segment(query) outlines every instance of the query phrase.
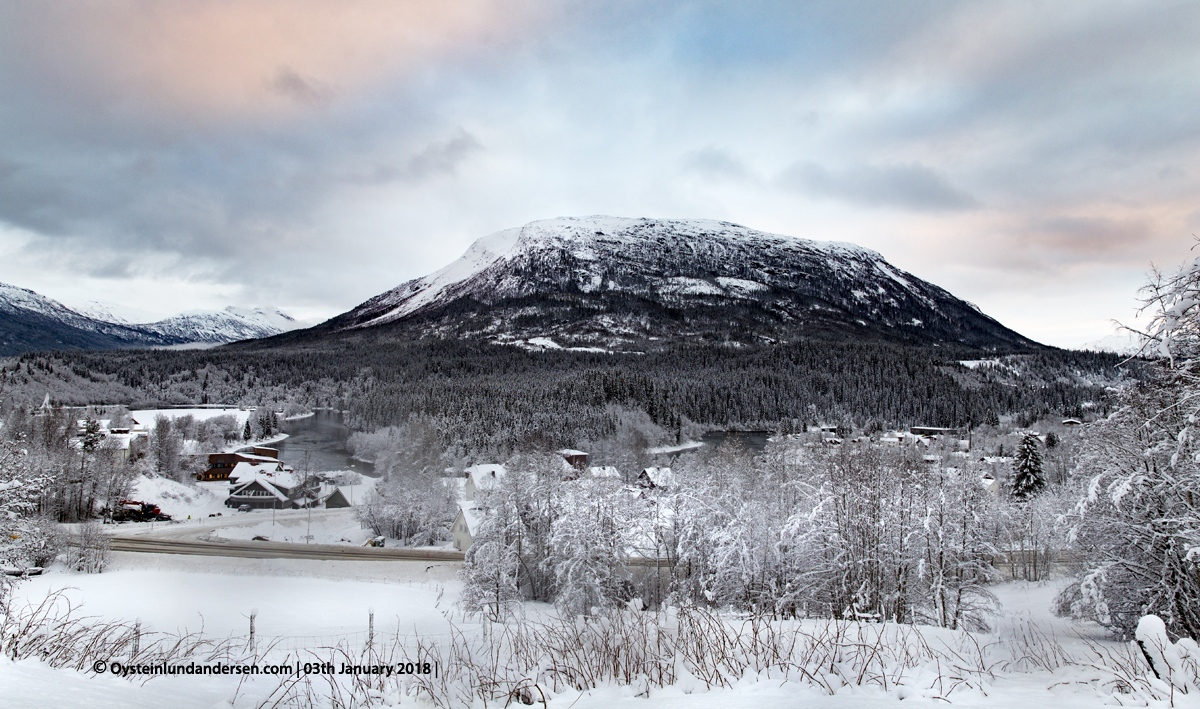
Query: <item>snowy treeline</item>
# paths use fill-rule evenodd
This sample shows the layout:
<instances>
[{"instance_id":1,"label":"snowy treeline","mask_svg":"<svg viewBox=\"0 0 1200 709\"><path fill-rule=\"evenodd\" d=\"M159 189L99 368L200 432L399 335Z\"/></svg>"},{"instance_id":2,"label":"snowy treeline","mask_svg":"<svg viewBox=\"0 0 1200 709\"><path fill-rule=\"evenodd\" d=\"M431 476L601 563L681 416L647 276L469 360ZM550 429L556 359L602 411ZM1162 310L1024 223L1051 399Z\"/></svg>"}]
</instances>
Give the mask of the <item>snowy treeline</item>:
<instances>
[{"instance_id":1,"label":"snowy treeline","mask_svg":"<svg viewBox=\"0 0 1200 709\"><path fill-rule=\"evenodd\" d=\"M17 570L48 565L64 548L66 537L57 523L88 520L99 508L111 505L129 492L132 472L98 434L98 425L90 418L78 446L71 444L77 422L63 410L52 410L32 417L22 408L9 415L0 431L0 569ZM93 529L87 527L75 541L77 552L70 562L83 570L97 571L103 566L104 554L91 553L104 545L97 545ZM0 573L0 607L3 606L8 576Z\"/></svg>"},{"instance_id":2,"label":"snowy treeline","mask_svg":"<svg viewBox=\"0 0 1200 709\"><path fill-rule=\"evenodd\" d=\"M108 507L127 494L134 471L110 441L101 437L94 419L88 418L84 436L76 438L78 422L72 412L62 409L45 410L34 413L19 407L7 417L0 432L0 439L10 450L22 453L2 468L0 474L10 479L36 480L37 500L37 514L51 517L58 522L74 522L89 519L101 508Z\"/></svg>"},{"instance_id":3,"label":"snowy treeline","mask_svg":"<svg viewBox=\"0 0 1200 709\"><path fill-rule=\"evenodd\" d=\"M1067 588L1057 601L1060 613L1097 620L1127 638L1132 637L1142 615L1158 614L1172 635L1200 640L1200 448L1195 440L1200 409L1200 263L1199 259L1169 278L1157 273L1145 290L1144 306L1153 315L1148 337L1161 364L1154 378L1123 392L1119 408L1104 420L1090 426L1076 474L1083 488L1071 521L1073 542L1083 557L1083 569L1076 583Z\"/></svg>"},{"instance_id":4,"label":"snowy treeline","mask_svg":"<svg viewBox=\"0 0 1200 709\"><path fill-rule=\"evenodd\" d=\"M625 603L716 606L782 617L816 617L926 623L950 628L983 629L996 601L985 586L1000 577L992 564L994 555L1015 548L1038 548L1037 534L1050 534L1029 519L1043 510L986 488L974 464L947 451L928 457L929 447L885 448L866 443L822 447L784 439L755 459L733 445L677 467L674 484L642 490L609 478L578 477L555 456L522 456L507 463L509 473L479 499L480 521L464 566L464 607L496 614L517 598L552 601L571 614Z\"/></svg>"},{"instance_id":5,"label":"snowy treeline","mask_svg":"<svg viewBox=\"0 0 1200 709\"><path fill-rule=\"evenodd\" d=\"M671 345L639 355L560 351L536 352L478 342L428 339L390 342L332 342L302 351L277 350L253 351L244 346L202 351L32 353L0 362L0 407L24 401L38 403L50 391L52 403L259 403L291 413L294 408L327 406L349 411L347 422L363 431L406 424L413 415L425 418L442 436L442 447L459 444L498 460L544 442L558 447L611 438L619 423L610 406L645 412L652 422L680 440L691 424L795 431L818 421L867 428L872 421L883 426L981 424L1010 413L1034 418L1050 412L1079 417L1090 403L1102 410L1105 387L1122 379L1116 355L1054 351L993 356L1004 367L969 369L958 361L979 359L978 350L819 340L737 348L715 344Z\"/></svg>"}]
</instances>

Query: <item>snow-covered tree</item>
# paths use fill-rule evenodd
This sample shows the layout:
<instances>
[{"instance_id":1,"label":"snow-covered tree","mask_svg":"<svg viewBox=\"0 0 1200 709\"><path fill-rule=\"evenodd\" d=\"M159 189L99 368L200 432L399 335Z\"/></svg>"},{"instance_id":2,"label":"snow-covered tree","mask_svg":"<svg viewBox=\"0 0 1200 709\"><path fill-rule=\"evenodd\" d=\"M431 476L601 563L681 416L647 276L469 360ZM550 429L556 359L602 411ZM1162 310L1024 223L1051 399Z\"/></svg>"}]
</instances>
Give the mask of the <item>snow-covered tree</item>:
<instances>
[{"instance_id":1,"label":"snow-covered tree","mask_svg":"<svg viewBox=\"0 0 1200 709\"><path fill-rule=\"evenodd\" d=\"M478 535L465 555L464 564L459 576L463 583L463 590L460 596L460 604L466 612L484 612L494 620L498 620L509 606L519 601L518 576L518 557L516 551L508 542L502 526L485 519L481 525Z\"/></svg>"},{"instance_id":2,"label":"snow-covered tree","mask_svg":"<svg viewBox=\"0 0 1200 709\"><path fill-rule=\"evenodd\" d=\"M153 453L156 471L162 475L173 476L179 471L180 459L183 442L170 417L161 415L156 418L156 423L151 439L151 449Z\"/></svg>"},{"instance_id":3,"label":"snow-covered tree","mask_svg":"<svg viewBox=\"0 0 1200 709\"><path fill-rule=\"evenodd\" d=\"M52 561L62 548L62 536L54 522L44 516L41 504L46 489L56 486L55 474L42 468L29 456L29 451L10 441L2 441L0 445L0 567L19 569L45 565ZM0 611L4 609L10 577L0 574Z\"/></svg>"},{"instance_id":4,"label":"snow-covered tree","mask_svg":"<svg viewBox=\"0 0 1200 709\"><path fill-rule=\"evenodd\" d=\"M583 480L564 495L562 514L555 519L550 538L550 554L545 562L552 568L557 587L556 604L565 614L589 616L594 608L604 608L629 599L631 591L623 561L623 521L620 492L598 481Z\"/></svg>"},{"instance_id":5,"label":"snow-covered tree","mask_svg":"<svg viewBox=\"0 0 1200 709\"><path fill-rule=\"evenodd\" d=\"M93 453L100 445L104 439L100 424L96 419L89 415L85 420L84 429L84 434L82 440L82 450L86 453Z\"/></svg>"},{"instance_id":6,"label":"snow-covered tree","mask_svg":"<svg viewBox=\"0 0 1200 709\"><path fill-rule=\"evenodd\" d=\"M1084 488L1075 512L1072 538L1084 559L1084 571L1055 601L1058 612L1093 619L1131 638L1142 615L1157 614L1172 634L1200 640L1200 447L1195 444L1197 419L1200 415L1200 278L1200 258L1169 278L1156 271L1144 290L1143 308L1153 314L1147 334L1161 362L1144 383L1128 386L1121 395L1119 408L1105 419L1088 426L1077 471Z\"/></svg>"},{"instance_id":7,"label":"snow-covered tree","mask_svg":"<svg viewBox=\"0 0 1200 709\"><path fill-rule=\"evenodd\" d=\"M357 511L359 517L375 534L397 539L404 546L418 546L431 544L445 537L456 511L452 490L440 478L421 473L391 475L377 483Z\"/></svg>"},{"instance_id":8,"label":"snow-covered tree","mask_svg":"<svg viewBox=\"0 0 1200 709\"><path fill-rule=\"evenodd\" d=\"M1012 496L1018 500L1025 500L1035 495L1044 488L1045 482L1042 459L1037 436L1030 434L1026 434L1022 438L1015 456L1013 464Z\"/></svg>"}]
</instances>

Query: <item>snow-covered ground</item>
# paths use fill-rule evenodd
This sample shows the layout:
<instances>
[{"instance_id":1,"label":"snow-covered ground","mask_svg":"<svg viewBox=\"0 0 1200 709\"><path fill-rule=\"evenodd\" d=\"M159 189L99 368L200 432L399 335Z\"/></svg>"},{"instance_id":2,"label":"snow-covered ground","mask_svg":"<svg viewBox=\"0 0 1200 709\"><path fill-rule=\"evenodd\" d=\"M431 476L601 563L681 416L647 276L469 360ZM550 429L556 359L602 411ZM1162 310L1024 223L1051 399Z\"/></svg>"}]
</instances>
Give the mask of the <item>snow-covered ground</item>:
<instances>
[{"instance_id":1,"label":"snow-covered ground","mask_svg":"<svg viewBox=\"0 0 1200 709\"><path fill-rule=\"evenodd\" d=\"M210 537L222 539L243 540L263 538L269 541L304 544L306 536L311 536L310 542L317 544L349 544L360 547L367 539L375 536L370 530L362 529L352 509L343 508L332 510L314 510L311 515L306 511L277 512L273 521L269 510L246 513L237 513L232 519L237 523L214 529Z\"/></svg>"},{"instance_id":2,"label":"snow-covered ground","mask_svg":"<svg viewBox=\"0 0 1200 709\"><path fill-rule=\"evenodd\" d=\"M202 632L212 638L246 637L251 613L255 608L258 643L275 643L274 658L295 661L301 648L365 642L369 611L374 609L376 638L384 641L417 633L436 645L449 644L454 626L471 636L481 628L453 608L461 587L454 574L458 564L427 562L343 562L270 559L257 560L116 553L113 568L102 575L83 575L57 570L19 586L16 605L37 601L57 589L86 613L106 620L140 620L146 633ZM1070 709L1108 705L1171 706L1171 700L1124 694L1096 682L1094 670L1078 665L1052 669L1017 665L1012 661L1034 647L1021 641L1033 627L1067 653L1082 657L1098 647L1101 651L1129 649L1105 639L1097 627L1051 617L1048 605L1061 584L1010 583L994 588L1005 607L993 633L976 636L993 668L947 694L933 666L915 671L901 685L834 685L834 694L795 673L787 680L776 674L748 672L728 687L708 690L698 678L686 676L665 688L605 684L585 692L563 689L548 696L548 707L656 709L767 708L809 706L837 708L894 707L898 699L931 706L948 702L969 707ZM73 670L55 670L34 659L0 659L0 684L4 707L80 706L99 707L257 707L278 684L277 677L257 677L239 686L236 677L157 677L144 684ZM932 645L965 636L929 627L920 631ZM379 705L414 703L400 688L376 699ZM1176 693L1173 707L1200 706L1197 695ZM551 613L545 605L529 604L529 612L539 617ZM961 671L941 668L943 684Z\"/></svg>"},{"instance_id":3,"label":"snow-covered ground","mask_svg":"<svg viewBox=\"0 0 1200 709\"><path fill-rule=\"evenodd\" d=\"M195 485L187 485L168 478L160 477L151 478L143 475L134 480L132 499L158 505L164 513L177 520L185 519L189 516L195 518L206 517L210 513L227 512L224 501L228 495L228 484L199 483Z\"/></svg>"},{"instance_id":4,"label":"snow-covered ground","mask_svg":"<svg viewBox=\"0 0 1200 709\"><path fill-rule=\"evenodd\" d=\"M110 526L109 531L115 534L146 533L175 536L194 531L198 534L211 532L215 536L232 539L251 539L255 536L266 536L273 541L294 541L304 543L299 535L306 535L306 530L295 534L299 518L307 519L307 510L279 510L274 516L277 527L272 529L272 510L254 510L243 513L225 506L230 487L226 481L204 481L193 484L184 484L167 478L139 476L134 482L133 499L158 505L162 512L173 517L169 523L127 523ZM359 528L353 507L329 510L317 509L313 510L312 543L337 543L345 537L362 544L371 535ZM365 499L377 480L363 477L361 484L338 487L349 502L356 503ZM217 519L209 515L221 515Z\"/></svg>"},{"instance_id":5,"label":"snow-covered ground","mask_svg":"<svg viewBox=\"0 0 1200 709\"><path fill-rule=\"evenodd\" d=\"M156 426L157 417L162 416L173 420L186 416L191 416L198 421L228 415L234 416L239 427L244 426L253 412L235 407L228 407L224 408L189 408L140 410L130 411L130 417L149 431L153 431Z\"/></svg>"},{"instance_id":6,"label":"snow-covered ground","mask_svg":"<svg viewBox=\"0 0 1200 709\"><path fill-rule=\"evenodd\" d=\"M296 662L297 648L365 643L370 612L374 610L376 637L386 643L399 634L419 633L432 638L448 637L449 625L446 615L458 593L457 564L440 562L388 562L245 559L116 553L111 570L97 575L75 574L58 569L19 585L13 607L38 602L57 590L84 614L100 619L132 622L139 619L149 642L155 633L199 632L216 639L248 635L250 613L256 610L256 645L273 645L278 658ZM21 709L28 707L151 708L212 708L233 706L257 707L278 684L278 677L257 677L239 687L238 676L161 676L144 683L67 669L53 669L39 661L0 658L0 708Z\"/></svg>"},{"instance_id":7,"label":"snow-covered ground","mask_svg":"<svg viewBox=\"0 0 1200 709\"><path fill-rule=\"evenodd\" d=\"M75 574L60 569L20 584L14 598L15 603L36 602L58 589L87 615L126 621L141 620L145 628L158 632L200 632L216 637L247 634L250 613L257 608L256 633L265 638L330 638L367 631L369 610L374 609L377 632L440 633L448 629L441 610L448 610L459 586L453 575L459 564L446 562L332 561L199 557L115 552L113 568L101 574ZM450 596L442 595L446 585L454 589Z\"/></svg>"}]
</instances>

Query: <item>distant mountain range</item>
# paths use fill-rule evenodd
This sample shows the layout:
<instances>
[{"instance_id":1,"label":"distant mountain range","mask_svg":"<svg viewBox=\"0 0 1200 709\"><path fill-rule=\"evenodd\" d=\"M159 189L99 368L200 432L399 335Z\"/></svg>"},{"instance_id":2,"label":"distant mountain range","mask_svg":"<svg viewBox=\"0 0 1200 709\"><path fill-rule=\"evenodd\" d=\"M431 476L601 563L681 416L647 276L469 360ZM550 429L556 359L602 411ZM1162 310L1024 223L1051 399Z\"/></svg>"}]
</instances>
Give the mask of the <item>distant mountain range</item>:
<instances>
[{"instance_id":1,"label":"distant mountain range","mask_svg":"<svg viewBox=\"0 0 1200 709\"><path fill-rule=\"evenodd\" d=\"M1145 337L1137 333L1126 331L1120 331L1081 345L1077 349L1101 352L1110 352L1126 356L1139 355L1153 356L1157 355L1157 349L1153 344L1147 345Z\"/></svg>"},{"instance_id":2,"label":"distant mountain range","mask_svg":"<svg viewBox=\"0 0 1200 709\"><path fill-rule=\"evenodd\" d=\"M209 346L241 340L267 337L297 328L295 321L283 311L229 307L221 311L190 311L160 321L147 323L130 323L115 315L110 308L98 303L91 303L77 311L31 290L0 283L0 356L9 356L32 350L95 349L113 349L155 347Z\"/></svg>"},{"instance_id":3,"label":"distant mountain range","mask_svg":"<svg viewBox=\"0 0 1200 709\"><path fill-rule=\"evenodd\" d=\"M772 234L721 221L613 218L597 216L538 221L479 239L457 260L433 274L404 283L313 329L296 331L252 346L282 346L316 338L395 333L399 337L472 338L533 349L638 350L662 344L696 342L739 344L790 342L802 339L877 340L930 345L954 344L984 349L1024 350L1042 347L1006 327L950 293L888 263L879 253L848 243L820 242Z\"/></svg>"}]
</instances>

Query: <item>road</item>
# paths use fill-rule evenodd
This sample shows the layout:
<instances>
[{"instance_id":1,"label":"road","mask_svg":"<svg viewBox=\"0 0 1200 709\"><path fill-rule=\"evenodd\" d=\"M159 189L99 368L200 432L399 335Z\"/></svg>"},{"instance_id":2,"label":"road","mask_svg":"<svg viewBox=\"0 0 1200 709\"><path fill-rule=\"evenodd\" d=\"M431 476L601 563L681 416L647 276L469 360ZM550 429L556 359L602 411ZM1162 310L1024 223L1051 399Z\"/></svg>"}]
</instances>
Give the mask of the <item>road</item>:
<instances>
[{"instance_id":1,"label":"road","mask_svg":"<svg viewBox=\"0 0 1200 709\"><path fill-rule=\"evenodd\" d=\"M307 544L288 542L222 538L219 534L221 530L258 525L266 521L266 516L257 514L232 514L228 516L167 523L122 525L119 533L110 536L110 549L114 551L226 557L338 560L463 562L463 552L448 550L417 550L405 548L377 548L335 544ZM276 512L278 523L298 522L311 516L313 520L353 515L353 510L292 510ZM633 557L625 560L626 566L670 568L667 560Z\"/></svg>"},{"instance_id":2,"label":"road","mask_svg":"<svg viewBox=\"0 0 1200 709\"><path fill-rule=\"evenodd\" d=\"M111 551L250 558L271 558L368 561L463 561L463 553L455 551L420 550L403 548L383 548L314 544L300 544L235 540L201 541L157 538L148 536L110 536L110 547Z\"/></svg>"}]
</instances>

